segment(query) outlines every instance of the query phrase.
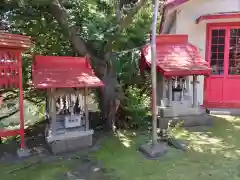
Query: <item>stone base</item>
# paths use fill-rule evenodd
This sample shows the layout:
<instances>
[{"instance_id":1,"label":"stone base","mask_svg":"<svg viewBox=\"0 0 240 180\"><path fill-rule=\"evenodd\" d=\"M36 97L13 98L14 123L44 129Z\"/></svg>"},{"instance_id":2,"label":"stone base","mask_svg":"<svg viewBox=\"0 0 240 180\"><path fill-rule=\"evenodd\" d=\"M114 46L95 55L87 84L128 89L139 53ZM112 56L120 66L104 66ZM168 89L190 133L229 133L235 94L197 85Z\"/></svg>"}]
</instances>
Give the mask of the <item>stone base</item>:
<instances>
[{"instance_id":1,"label":"stone base","mask_svg":"<svg viewBox=\"0 0 240 180\"><path fill-rule=\"evenodd\" d=\"M25 147L26 148L21 149L23 148L17 149L17 154L19 158L21 158L28 157L32 155L30 149L29 149Z\"/></svg>"},{"instance_id":2,"label":"stone base","mask_svg":"<svg viewBox=\"0 0 240 180\"><path fill-rule=\"evenodd\" d=\"M93 132L93 130L89 130L89 131L78 132L74 132L62 134L51 135L51 137L48 137L46 138L49 145L53 154L56 154L69 152L77 150L81 148L92 146L93 142L92 138Z\"/></svg>"},{"instance_id":3,"label":"stone base","mask_svg":"<svg viewBox=\"0 0 240 180\"><path fill-rule=\"evenodd\" d=\"M161 142L156 144L156 145L153 146L151 142L150 143L142 144L144 145L140 146L139 150L150 159L156 159L166 154L167 152L167 146L166 144Z\"/></svg>"},{"instance_id":4,"label":"stone base","mask_svg":"<svg viewBox=\"0 0 240 180\"><path fill-rule=\"evenodd\" d=\"M229 108L209 108L205 111L209 114L214 115L227 115L234 116L238 116L240 115L240 111L239 109Z\"/></svg>"},{"instance_id":5,"label":"stone base","mask_svg":"<svg viewBox=\"0 0 240 180\"><path fill-rule=\"evenodd\" d=\"M179 125L181 127L189 127L206 126L211 126L212 124L212 120L210 115L206 114L201 114L203 115L184 116L178 117L162 117L164 118L159 117L158 120L158 127L161 128L165 129L169 127L167 126L173 127L177 125Z\"/></svg>"},{"instance_id":6,"label":"stone base","mask_svg":"<svg viewBox=\"0 0 240 180\"><path fill-rule=\"evenodd\" d=\"M161 117L166 117L168 118L182 116L192 116L201 115L206 113L206 110L199 107L195 108L183 106L181 106L181 103L179 106L175 106L168 108L170 107L159 107L159 110Z\"/></svg>"}]
</instances>

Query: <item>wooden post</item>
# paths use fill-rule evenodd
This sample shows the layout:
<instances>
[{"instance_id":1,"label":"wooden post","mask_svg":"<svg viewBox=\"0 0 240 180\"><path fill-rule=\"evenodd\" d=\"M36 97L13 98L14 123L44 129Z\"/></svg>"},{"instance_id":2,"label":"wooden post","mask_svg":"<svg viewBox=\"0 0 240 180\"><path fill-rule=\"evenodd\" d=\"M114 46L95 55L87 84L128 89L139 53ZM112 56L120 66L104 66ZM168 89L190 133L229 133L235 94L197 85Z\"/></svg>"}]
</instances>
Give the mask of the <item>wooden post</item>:
<instances>
[{"instance_id":1,"label":"wooden post","mask_svg":"<svg viewBox=\"0 0 240 180\"><path fill-rule=\"evenodd\" d=\"M172 78L171 76L168 80L168 107L172 107Z\"/></svg>"},{"instance_id":2,"label":"wooden post","mask_svg":"<svg viewBox=\"0 0 240 180\"><path fill-rule=\"evenodd\" d=\"M88 131L89 129L89 124L88 109L88 104L87 100L88 92L88 88L85 88L84 95L84 103L85 117L85 130Z\"/></svg>"},{"instance_id":3,"label":"wooden post","mask_svg":"<svg viewBox=\"0 0 240 180\"><path fill-rule=\"evenodd\" d=\"M56 101L55 94L55 90L53 87L51 90L51 97L50 95L51 99L51 126L53 134L57 133L56 132Z\"/></svg>"},{"instance_id":4,"label":"wooden post","mask_svg":"<svg viewBox=\"0 0 240 180\"><path fill-rule=\"evenodd\" d=\"M181 92L180 99L181 103L183 103L184 97L184 80L182 77L180 80L180 88L182 89Z\"/></svg>"},{"instance_id":5,"label":"wooden post","mask_svg":"<svg viewBox=\"0 0 240 180\"><path fill-rule=\"evenodd\" d=\"M193 108L196 108L197 106L197 76L195 75L193 75Z\"/></svg>"},{"instance_id":6,"label":"wooden post","mask_svg":"<svg viewBox=\"0 0 240 180\"><path fill-rule=\"evenodd\" d=\"M160 4L158 0L155 0L154 9L154 14L152 26L152 30L151 47L151 66L152 84L152 144L153 146L157 144L157 115L156 98L156 37L157 21L159 8L159 4Z\"/></svg>"},{"instance_id":7,"label":"wooden post","mask_svg":"<svg viewBox=\"0 0 240 180\"><path fill-rule=\"evenodd\" d=\"M160 73L157 73L157 85L156 83L157 91L157 106L162 106L163 104L163 95L164 97L163 92L163 85L164 85L162 81L163 77Z\"/></svg>"}]
</instances>

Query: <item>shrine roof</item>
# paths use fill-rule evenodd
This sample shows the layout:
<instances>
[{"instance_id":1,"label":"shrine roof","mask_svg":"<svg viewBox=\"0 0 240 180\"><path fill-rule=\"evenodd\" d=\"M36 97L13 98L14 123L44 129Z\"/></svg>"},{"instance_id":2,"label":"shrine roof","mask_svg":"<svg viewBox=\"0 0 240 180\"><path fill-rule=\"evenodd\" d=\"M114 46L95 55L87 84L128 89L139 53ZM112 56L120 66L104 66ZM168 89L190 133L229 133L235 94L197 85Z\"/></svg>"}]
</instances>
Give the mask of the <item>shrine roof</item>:
<instances>
[{"instance_id":1,"label":"shrine roof","mask_svg":"<svg viewBox=\"0 0 240 180\"><path fill-rule=\"evenodd\" d=\"M199 75L208 75L211 70L208 66L208 63L200 55L196 47L189 43L188 42L188 35L158 35L156 39L156 61L157 71L166 76L176 76ZM151 67L151 47L148 43L142 50L142 55L140 67L142 71L146 66Z\"/></svg>"},{"instance_id":2,"label":"shrine roof","mask_svg":"<svg viewBox=\"0 0 240 180\"><path fill-rule=\"evenodd\" d=\"M14 34L10 34L3 32L0 31L0 48L8 48L21 49L25 49L31 47L31 37L27 36L20 35Z\"/></svg>"},{"instance_id":3,"label":"shrine roof","mask_svg":"<svg viewBox=\"0 0 240 180\"><path fill-rule=\"evenodd\" d=\"M95 75L86 57L77 57L55 56L43 56L37 55L39 56L35 56L32 68L32 82L35 87L40 88L57 88L78 87L98 87L104 85L100 79Z\"/></svg>"}]
</instances>

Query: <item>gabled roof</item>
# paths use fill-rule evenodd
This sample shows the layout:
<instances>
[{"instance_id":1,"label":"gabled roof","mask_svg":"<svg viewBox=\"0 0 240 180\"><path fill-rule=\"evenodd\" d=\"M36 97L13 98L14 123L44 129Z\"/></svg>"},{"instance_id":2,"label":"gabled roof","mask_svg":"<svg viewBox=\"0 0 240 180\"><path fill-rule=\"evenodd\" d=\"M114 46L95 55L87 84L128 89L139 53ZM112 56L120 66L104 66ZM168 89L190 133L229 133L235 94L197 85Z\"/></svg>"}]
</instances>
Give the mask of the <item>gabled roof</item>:
<instances>
[{"instance_id":1,"label":"gabled roof","mask_svg":"<svg viewBox=\"0 0 240 180\"><path fill-rule=\"evenodd\" d=\"M196 47L189 43L188 42L188 35L158 35L157 38L156 55L156 59L157 71L166 76L176 76L199 75L208 75L211 70L208 66L208 63L202 58L198 52ZM141 70L151 66L151 47L148 43L142 50L141 66Z\"/></svg>"},{"instance_id":2,"label":"gabled roof","mask_svg":"<svg viewBox=\"0 0 240 180\"><path fill-rule=\"evenodd\" d=\"M35 56L32 68L32 81L34 86L38 88L51 88L84 87L96 87L103 86L102 82L94 73L86 57L77 57L55 56Z\"/></svg>"},{"instance_id":3,"label":"gabled roof","mask_svg":"<svg viewBox=\"0 0 240 180\"><path fill-rule=\"evenodd\" d=\"M32 37L20 35L14 34L9 34L4 32L0 32L0 47L8 48L21 49L29 48L31 45L31 40L30 38Z\"/></svg>"}]
</instances>

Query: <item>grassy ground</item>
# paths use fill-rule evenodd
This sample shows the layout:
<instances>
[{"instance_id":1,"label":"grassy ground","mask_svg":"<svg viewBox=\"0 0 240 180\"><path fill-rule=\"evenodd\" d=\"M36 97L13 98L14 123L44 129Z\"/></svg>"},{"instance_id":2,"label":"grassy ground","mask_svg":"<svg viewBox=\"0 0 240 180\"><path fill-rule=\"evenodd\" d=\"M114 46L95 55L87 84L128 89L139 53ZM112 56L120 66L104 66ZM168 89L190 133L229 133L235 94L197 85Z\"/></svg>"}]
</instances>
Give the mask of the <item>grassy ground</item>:
<instances>
[{"instance_id":1,"label":"grassy ground","mask_svg":"<svg viewBox=\"0 0 240 180\"><path fill-rule=\"evenodd\" d=\"M197 133L193 133L181 130L177 130L174 132L175 136L188 142L189 148L189 152L185 153L174 149L170 149L166 156L157 161L146 160L140 153L136 151L139 146L147 137L143 135L123 135L120 139L121 142L109 138L105 138L104 143L104 148L95 155L100 160L104 161L106 167L115 169L116 176L120 177L121 180L194 180L206 180L210 179L219 180L232 179L230 180L240 179L240 164L239 160L240 152L240 143L239 139L240 135L240 118L228 117L221 118L219 117L214 119L214 127L207 132Z\"/></svg>"},{"instance_id":2,"label":"grassy ground","mask_svg":"<svg viewBox=\"0 0 240 180\"><path fill-rule=\"evenodd\" d=\"M91 158L99 161L111 174L113 180L115 176L121 180L194 180L223 180L228 179L235 180L240 179L240 164L239 160L240 152L240 142L238 138L240 135L240 118L227 117L219 117L214 119L214 127L205 132L192 132L178 129L173 131L173 134L177 137L185 141L189 146L189 152L183 152L171 148L166 155L157 161L147 160L136 149L143 143L150 138L144 133L131 132L125 132L119 133L119 136L114 138L110 136L106 136L101 138L102 149L94 153L88 154ZM13 165L0 165L0 179L23 180L58 180L59 174L70 171L79 163L76 160L70 161L66 160L59 160L49 163L44 163L38 164L33 167L14 173L8 173L14 169L23 166L23 163L12 166ZM86 180L99 180L99 178L86 178Z\"/></svg>"}]
</instances>

